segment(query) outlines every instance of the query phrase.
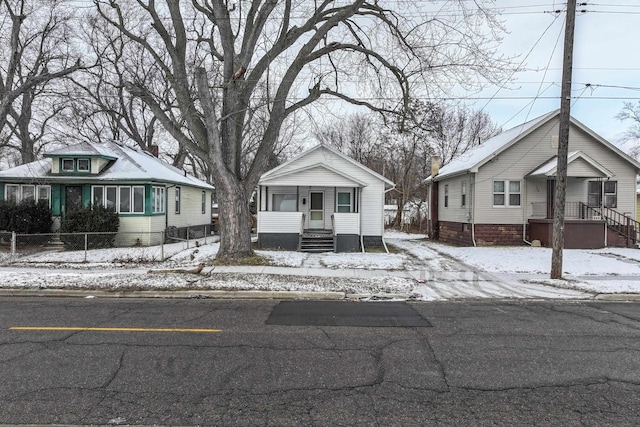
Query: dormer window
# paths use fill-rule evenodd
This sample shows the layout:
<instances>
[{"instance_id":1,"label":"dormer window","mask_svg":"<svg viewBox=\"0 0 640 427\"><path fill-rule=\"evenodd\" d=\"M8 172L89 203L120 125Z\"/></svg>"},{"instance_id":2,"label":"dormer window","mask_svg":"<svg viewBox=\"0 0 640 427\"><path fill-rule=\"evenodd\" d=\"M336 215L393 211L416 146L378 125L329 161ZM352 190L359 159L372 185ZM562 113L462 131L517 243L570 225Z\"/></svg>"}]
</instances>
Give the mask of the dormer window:
<instances>
[{"instance_id":1,"label":"dormer window","mask_svg":"<svg viewBox=\"0 0 640 427\"><path fill-rule=\"evenodd\" d=\"M62 160L62 171L67 172L73 172L74 170L74 159L70 159L67 158L63 159Z\"/></svg>"},{"instance_id":2,"label":"dormer window","mask_svg":"<svg viewBox=\"0 0 640 427\"><path fill-rule=\"evenodd\" d=\"M89 159L78 159L77 162L77 168L78 172L89 172L90 168L90 163Z\"/></svg>"}]
</instances>

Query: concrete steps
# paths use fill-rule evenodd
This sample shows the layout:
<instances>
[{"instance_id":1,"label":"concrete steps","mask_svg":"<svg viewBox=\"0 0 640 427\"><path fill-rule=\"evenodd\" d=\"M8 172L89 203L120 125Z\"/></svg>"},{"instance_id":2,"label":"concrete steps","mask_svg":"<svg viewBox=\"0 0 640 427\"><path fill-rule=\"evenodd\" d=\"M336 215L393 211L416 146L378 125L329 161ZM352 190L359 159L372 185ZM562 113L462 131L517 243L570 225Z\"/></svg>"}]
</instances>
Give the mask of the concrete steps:
<instances>
[{"instance_id":1,"label":"concrete steps","mask_svg":"<svg viewBox=\"0 0 640 427\"><path fill-rule=\"evenodd\" d=\"M334 245L333 233L329 230L305 230L301 238L300 251L305 252L317 253L328 252L332 252L335 250Z\"/></svg>"}]
</instances>

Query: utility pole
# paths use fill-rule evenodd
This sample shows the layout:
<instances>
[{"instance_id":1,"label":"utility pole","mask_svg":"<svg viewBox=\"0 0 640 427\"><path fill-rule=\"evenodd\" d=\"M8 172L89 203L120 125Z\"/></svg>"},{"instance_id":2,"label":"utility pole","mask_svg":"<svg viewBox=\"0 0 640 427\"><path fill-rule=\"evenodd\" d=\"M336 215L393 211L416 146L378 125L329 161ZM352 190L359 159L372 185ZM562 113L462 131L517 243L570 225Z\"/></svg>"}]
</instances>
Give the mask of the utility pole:
<instances>
[{"instance_id":1,"label":"utility pole","mask_svg":"<svg viewBox=\"0 0 640 427\"><path fill-rule=\"evenodd\" d=\"M559 134L555 191L553 225L553 246L551 272L551 279L562 279L562 253L564 242L564 229L567 171L567 165L570 119L573 51L576 5L576 0L568 0L565 33L560 115L559 120Z\"/></svg>"}]
</instances>

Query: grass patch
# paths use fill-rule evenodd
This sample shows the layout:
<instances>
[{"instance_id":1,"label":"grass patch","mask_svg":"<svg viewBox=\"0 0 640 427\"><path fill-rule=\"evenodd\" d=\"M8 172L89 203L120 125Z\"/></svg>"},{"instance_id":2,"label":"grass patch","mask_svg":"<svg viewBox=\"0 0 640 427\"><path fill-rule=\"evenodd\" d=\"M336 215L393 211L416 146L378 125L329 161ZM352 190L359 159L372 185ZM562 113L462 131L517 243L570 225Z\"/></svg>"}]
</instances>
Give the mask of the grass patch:
<instances>
[{"instance_id":1,"label":"grass patch","mask_svg":"<svg viewBox=\"0 0 640 427\"><path fill-rule=\"evenodd\" d=\"M262 256L255 254L238 260L232 259L222 259L216 258L214 261L214 265L232 266L235 265L258 266L268 266L273 265L270 260Z\"/></svg>"},{"instance_id":2,"label":"grass patch","mask_svg":"<svg viewBox=\"0 0 640 427\"><path fill-rule=\"evenodd\" d=\"M365 245L365 253L386 253L384 246L374 247L366 247ZM387 242L387 247L390 254L393 254L402 253L403 251L397 247L388 243Z\"/></svg>"}]
</instances>

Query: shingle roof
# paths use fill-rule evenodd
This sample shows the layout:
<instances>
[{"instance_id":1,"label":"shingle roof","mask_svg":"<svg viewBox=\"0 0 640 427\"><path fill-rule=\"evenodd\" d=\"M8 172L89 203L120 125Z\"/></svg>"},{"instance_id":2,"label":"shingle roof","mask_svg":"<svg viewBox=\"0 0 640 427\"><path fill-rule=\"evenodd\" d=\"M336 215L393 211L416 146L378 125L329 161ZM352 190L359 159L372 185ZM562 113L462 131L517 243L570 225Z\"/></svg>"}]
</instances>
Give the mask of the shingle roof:
<instances>
[{"instance_id":1,"label":"shingle roof","mask_svg":"<svg viewBox=\"0 0 640 427\"><path fill-rule=\"evenodd\" d=\"M47 153L47 157L56 156L64 156L93 155L112 158L116 159L111 166L107 168L97 175L63 175L59 176L51 174L51 159L45 159L19 166L0 172L0 178L21 178L74 181L131 181L164 182L191 186L213 190L213 186L181 170L146 152L129 148L113 142L107 142L100 144L82 143Z\"/></svg>"},{"instance_id":2,"label":"shingle roof","mask_svg":"<svg viewBox=\"0 0 640 427\"><path fill-rule=\"evenodd\" d=\"M480 145L468 151L441 168L437 176L438 179L468 171L499 152L513 142L540 124L555 116L560 111L556 110L505 131L491 138Z\"/></svg>"}]
</instances>

